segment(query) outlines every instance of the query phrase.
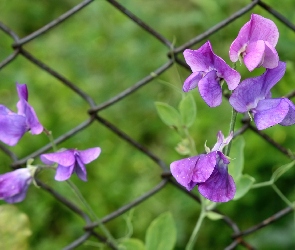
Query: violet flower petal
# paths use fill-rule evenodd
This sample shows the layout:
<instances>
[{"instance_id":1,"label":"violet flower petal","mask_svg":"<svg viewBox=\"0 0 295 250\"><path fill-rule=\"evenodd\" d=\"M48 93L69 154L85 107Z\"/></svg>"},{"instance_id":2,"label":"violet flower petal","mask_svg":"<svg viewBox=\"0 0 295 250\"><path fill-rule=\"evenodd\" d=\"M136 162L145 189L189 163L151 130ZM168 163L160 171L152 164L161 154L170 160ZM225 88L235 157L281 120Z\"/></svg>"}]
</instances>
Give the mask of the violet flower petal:
<instances>
[{"instance_id":1,"label":"violet flower petal","mask_svg":"<svg viewBox=\"0 0 295 250\"><path fill-rule=\"evenodd\" d=\"M10 146L13 146L17 144L26 131L26 121L25 117L18 115L14 113L12 113L5 115L1 114L0 117L0 140Z\"/></svg>"},{"instance_id":2,"label":"violet flower petal","mask_svg":"<svg viewBox=\"0 0 295 250\"><path fill-rule=\"evenodd\" d=\"M220 130L217 135L217 141L213 148L212 147L211 151L222 151L225 146L229 144L229 143L232 139L233 137L233 133L231 132L229 136L226 138L224 138L224 136L222 132Z\"/></svg>"},{"instance_id":3,"label":"violet flower petal","mask_svg":"<svg viewBox=\"0 0 295 250\"><path fill-rule=\"evenodd\" d=\"M235 184L233 178L226 172L228 171L218 171L216 167L212 174L207 181L198 185L198 189L201 194L202 195L206 198L214 202L226 202L234 198L234 197L236 190Z\"/></svg>"},{"instance_id":4,"label":"violet flower petal","mask_svg":"<svg viewBox=\"0 0 295 250\"><path fill-rule=\"evenodd\" d=\"M5 106L0 104L0 115L3 115L16 114L10 110Z\"/></svg>"},{"instance_id":5,"label":"violet flower petal","mask_svg":"<svg viewBox=\"0 0 295 250\"><path fill-rule=\"evenodd\" d=\"M220 57L216 55L214 55L214 68L216 69L218 77L224 79L228 86L229 91L230 90L234 90L238 85L240 81L241 77L241 75L237 71L233 69Z\"/></svg>"},{"instance_id":6,"label":"violet flower petal","mask_svg":"<svg viewBox=\"0 0 295 250\"><path fill-rule=\"evenodd\" d=\"M198 189L201 194L202 195L206 198L214 202L226 202L234 198L234 197L236 190L235 184L233 179L228 173L228 171L227 166L229 162L224 155L223 156L221 152L219 152L220 158L219 156L218 162L212 174L211 175L205 182L198 184Z\"/></svg>"},{"instance_id":7,"label":"violet flower petal","mask_svg":"<svg viewBox=\"0 0 295 250\"><path fill-rule=\"evenodd\" d=\"M213 52L212 53L212 48L210 42L208 41L198 49L197 50L193 50L187 49L183 52L186 63L191 67L192 72L206 72L210 69L209 68L213 66L213 57L215 56Z\"/></svg>"},{"instance_id":8,"label":"violet flower petal","mask_svg":"<svg viewBox=\"0 0 295 250\"><path fill-rule=\"evenodd\" d=\"M19 100L17 104L18 114L26 117L27 129L28 130L30 130L32 134L38 134L42 133L43 129L43 127L40 123L34 110L28 103L28 92L26 84L18 84L17 82L17 90L19 98Z\"/></svg>"},{"instance_id":9,"label":"violet flower petal","mask_svg":"<svg viewBox=\"0 0 295 250\"><path fill-rule=\"evenodd\" d=\"M20 100L23 99L26 101L28 101L28 92L26 84L20 84L18 83L16 84L17 88L18 95Z\"/></svg>"},{"instance_id":10,"label":"violet flower petal","mask_svg":"<svg viewBox=\"0 0 295 250\"><path fill-rule=\"evenodd\" d=\"M75 164L71 164L73 165L67 166L58 165L57 170L56 168L55 180L60 181L64 181L70 178L74 171Z\"/></svg>"},{"instance_id":11,"label":"violet flower petal","mask_svg":"<svg viewBox=\"0 0 295 250\"><path fill-rule=\"evenodd\" d=\"M18 203L24 200L26 196L28 188L28 185L24 186L22 190L20 191L21 192L15 195L7 198L4 198L4 200L8 203L12 204L13 203Z\"/></svg>"},{"instance_id":12,"label":"violet flower petal","mask_svg":"<svg viewBox=\"0 0 295 250\"><path fill-rule=\"evenodd\" d=\"M264 74L260 76L246 79L240 83L238 87L234 91L229 100L230 103L235 110L241 113L246 112L256 107L259 101L264 99L270 96L270 90L283 76L285 72L286 68L286 64L283 62L279 62L278 67L271 69L267 69Z\"/></svg>"},{"instance_id":13,"label":"violet flower petal","mask_svg":"<svg viewBox=\"0 0 295 250\"><path fill-rule=\"evenodd\" d=\"M273 47L275 47L277 43L279 37L279 33L277 28L274 22L268 19L256 14L252 14L250 21L245 24L239 32L237 38L233 42L230 47L229 53L230 59L233 63L234 62L238 61L240 55L245 52L248 45L259 40L262 40L269 43Z\"/></svg>"},{"instance_id":14,"label":"violet flower petal","mask_svg":"<svg viewBox=\"0 0 295 250\"><path fill-rule=\"evenodd\" d=\"M102 150L98 147L94 147L96 148L91 148L84 150L78 150L78 154L80 158L82 163L85 164L87 164L91 162L96 159L100 155L101 151Z\"/></svg>"},{"instance_id":15,"label":"violet flower petal","mask_svg":"<svg viewBox=\"0 0 295 250\"><path fill-rule=\"evenodd\" d=\"M193 188L196 184L196 182L192 182L192 178L197 162L200 157L201 156L196 156L188 158L187 158L172 162L170 165L170 169L172 174L178 183L185 187L189 191L193 189Z\"/></svg>"},{"instance_id":16,"label":"violet flower petal","mask_svg":"<svg viewBox=\"0 0 295 250\"><path fill-rule=\"evenodd\" d=\"M7 174L0 175L0 199L4 199L6 202L11 203L21 202L25 198L28 188L28 187L32 181L32 177L30 171L26 168L22 168L24 169L18 169L14 171L6 173Z\"/></svg>"},{"instance_id":17,"label":"violet flower petal","mask_svg":"<svg viewBox=\"0 0 295 250\"><path fill-rule=\"evenodd\" d=\"M43 132L43 127L39 121L36 114L34 110L26 101L22 100L21 100L17 103L18 111L19 111L18 114L24 115L26 118L26 123L28 128L32 134L39 134ZM21 113L20 111L21 109Z\"/></svg>"},{"instance_id":18,"label":"violet flower petal","mask_svg":"<svg viewBox=\"0 0 295 250\"><path fill-rule=\"evenodd\" d=\"M285 101L284 97L279 99L267 99L259 101L259 102L255 110L253 110L254 116L254 121L256 125L258 130L262 130L282 122L287 115L289 110L289 103Z\"/></svg>"},{"instance_id":19,"label":"violet flower petal","mask_svg":"<svg viewBox=\"0 0 295 250\"><path fill-rule=\"evenodd\" d=\"M62 166L67 167L74 165L75 161L74 150L66 150L62 151L53 153L43 154L40 157L41 161L46 164L50 165L56 163L57 163Z\"/></svg>"},{"instance_id":20,"label":"violet flower petal","mask_svg":"<svg viewBox=\"0 0 295 250\"><path fill-rule=\"evenodd\" d=\"M217 153L216 151L205 154L201 154L200 157L196 163L196 166L193 172L192 179L193 182L200 183L207 181L207 180L211 175L214 169L216 164Z\"/></svg>"},{"instance_id":21,"label":"violet flower petal","mask_svg":"<svg viewBox=\"0 0 295 250\"><path fill-rule=\"evenodd\" d=\"M87 181L87 174L86 169L84 164L78 155L77 157L76 155L76 162L75 169L74 169L77 175L81 180L86 181Z\"/></svg>"},{"instance_id":22,"label":"violet flower petal","mask_svg":"<svg viewBox=\"0 0 295 250\"><path fill-rule=\"evenodd\" d=\"M250 22L251 28L249 35L249 42L261 40L269 42L273 47L275 47L278 41L279 36L279 32L277 27L273 21L256 14L252 14Z\"/></svg>"},{"instance_id":23,"label":"violet flower petal","mask_svg":"<svg viewBox=\"0 0 295 250\"><path fill-rule=\"evenodd\" d=\"M277 67L279 62L279 57L277 52L273 46L266 41L265 44L264 58L263 61L262 66L266 68L272 69Z\"/></svg>"},{"instance_id":24,"label":"violet flower petal","mask_svg":"<svg viewBox=\"0 0 295 250\"><path fill-rule=\"evenodd\" d=\"M233 41L230 47L229 54L230 60L233 62L237 62L239 59L240 54L244 52L246 50L246 46L248 43L249 39L249 35L251 27L251 24L249 20L242 28L241 28L236 39Z\"/></svg>"},{"instance_id":25,"label":"violet flower petal","mask_svg":"<svg viewBox=\"0 0 295 250\"><path fill-rule=\"evenodd\" d=\"M248 44L246 51L246 53L243 59L244 59L244 63L248 70L251 71L260 66L261 66L262 62L264 57L265 45L264 41L260 40L256 41L258 42L255 42Z\"/></svg>"},{"instance_id":26,"label":"violet flower petal","mask_svg":"<svg viewBox=\"0 0 295 250\"><path fill-rule=\"evenodd\" d=\"M280 125L285 126L289 126L295 124L295 106L289 99L285 98L284 99L289 105L289 110L287 114L283 120L283 121L279 123Z\"/></svg>"},{"instance_id":27,"label":"violet flower petal","mask_svg":"<svg viewBox=\"0 0 295 250\"><path fill-rule=\"evenodd\" d=\"M200 80L198 85L199 91L201 96L207 104L211 107L215 107L220 105L222 101L222 90L220 85L217 79L216 71L213 70L208 73Z\"/></svg>"},{"instance_id":28,"label":"violet flower petal","mask_svg":"<svg viewBox=\"0 0 295 250\"><path fill-rule=\"evenodd\" d=\"M197 72L193 72L185 81L183 85L183 91L186 92L187 92L197 87L199 82L202 78L203 77L203 73Z\"/></svg>"}]
</instances>

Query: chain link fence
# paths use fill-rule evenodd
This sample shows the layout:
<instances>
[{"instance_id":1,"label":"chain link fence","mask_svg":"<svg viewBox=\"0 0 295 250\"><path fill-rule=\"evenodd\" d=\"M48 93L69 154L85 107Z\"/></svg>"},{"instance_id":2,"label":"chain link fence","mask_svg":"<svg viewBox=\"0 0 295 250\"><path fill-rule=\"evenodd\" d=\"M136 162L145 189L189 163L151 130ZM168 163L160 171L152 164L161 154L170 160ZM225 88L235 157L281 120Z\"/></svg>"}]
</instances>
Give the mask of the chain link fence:
<instances>
[{"instance_id":1,"label":"chain link fence","mask_svg":"<svg viewBox=\"0 0 295 250\"><path fill-rule=\"evenodd\" d=\"M49 74L71 91L72 95L76 95L83 99L88 105L88 109L85 112L87 118L77 126L69 130L54 140L55 144L58 145L72 137L80 134L83 130L87 130L92 124L98 123L110 130L121 139L132 145L134 149L140 151L148 158L158 165L162 172L161 177L161 181L149 191L127 204L123 205L112 212L106 215L98 221L91 221L90 216L64 196L47 184L39 180L37 181L39 186L46 191L72 212L80 216L85 222L83 226L84 232L80 237L75 239L63 249L73 249L84 243L90 237L106 244L112 249L116 249L111 243L107 242L105 238L100 234L96 230L101 223L106 223L115 219L140 204L168 186L173 186L192 198L198 203L199 201L198 197L193 193L188 192L175 182L170 173L168 165L158 156L147 147L132 138L132 134L130 135L121 130L119 124L113 124L102 116L101 112L129 97L134 93L138 91L144 91L143 88L170 68L176 64L186 68L188 67L180 56L184 50L204 41L214 34L220 32L226 27L247 13L249 13L254 7L263 9L271 14L276 21L283 23L286 27L295 33L295 25L290 22L284 15L262 1L257 0L251 1L243 7L225 19L221 20L212 27L202 33L192 37L191 39L176 47L174 46L174 42L168 39L157 30L157 27L153 27L141 19L136 12L132 12L124 6L124 2L109 0L104 1L104 4L111 5L113 11L118 11L122 13L141 29L149 35L158 40L163 46L163 54L166 54L166 62L151 73L148 71L145 77L119 93L99 103L91 97L91 89L88 93L80 88L81 84L76 83L66 78L63 73L47 65L45 61L38 59L30 49L30 46L24 47L37 40L47 32L54 32L61 23L68 22L75 16L79 17L79 13L85 8L91 8L92 0L85 0L75 6L66 12L45 25L41 28L22 38L13 30L10 28L10 24L0 22L0 29L13 40L12 44L13 52L0 62L0 67L1 71L15 62L17 58L21 57L37 66L39 71L44 71ZM231 239L231 243L227 246L221 246L228 250L233 249L240 245L247 249L255 249L255 247L248 243L246 236L252 234L290 214L293 210L290 206L276 212L267 218L261 218L261 222L243 229L228 215L224 215L223 219L226 226L232 230ZM292 159L293 155L288 149L278 143L264 132L259 131L247 121L234 135L236 137L246 132L256 134L287 157ZM19 158L12 149L1 144L0 148L11 159L13 168L23 167L28 159L37 157L41 154L51 149L52 144L50 143L27 155ZM291 98L295 96L295 91L291 91L286 97ZM51 48L43 48L49 52ZM108 48L112 50L111 43ZM216 213L221 213L217 209ZM25 63L23 59L21 63ZM136 65L134 69L136 72ZM115 87L110 85L111 88Z\"/></svg>"}]
</instances>

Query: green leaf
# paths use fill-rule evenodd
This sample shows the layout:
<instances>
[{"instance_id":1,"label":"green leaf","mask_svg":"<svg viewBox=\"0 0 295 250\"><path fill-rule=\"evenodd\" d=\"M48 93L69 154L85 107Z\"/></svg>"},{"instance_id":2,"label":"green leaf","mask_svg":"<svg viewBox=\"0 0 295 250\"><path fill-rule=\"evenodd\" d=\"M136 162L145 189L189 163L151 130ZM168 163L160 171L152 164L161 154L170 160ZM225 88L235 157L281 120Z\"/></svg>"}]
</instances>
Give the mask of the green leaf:
<instances>
[{"instance_id":1,"label":"green leaf","mask_svg":"<svg viewBox=\"0 0 295 250\"><path fill-rule=\"evenodd\" d=\"M255 180L253 177L246 174L244 175L242 175L236 182L236 193L234 199L235 200L237 200L244 196L251 188Z\"/></svg>"},{"instance_id":2,"label":"green leaf","mask_svg":"<svg viewBox=\"0 0 295 250\"><path fill-rule=\"evenodd\" d=\"M206 211L206 216L211 220L218 220L223 218L223 215L220 214L212 211L208 211L207 213Z\"/></svg>"},{"instance_id":3,"label":"green leaf","mask_svg":"<svg viewBox=\"0 0 295 250\"><path fill-rule=\"evenodd\" d=\"M192 95L191 94L187 94L181 101L179 105L179 111L181 116L182 122L182 124L189 128L190 127L192 126L196 119L196 104L194 99Z\"/></svg>"},{"instance_id":4,"label":"green leaf","mask_svg":"<svg viewBox=\"0 0 295 250\"><path fill-rule=\"evenodd\" d=\"M169 126L173 127L177 127L177 128L181 127L181 118L179 112L173 107L165 103L159 102L155 102L156 108L159 116L164 123Z\"/></svg>"},{"instance_id":5,"label":"green leaf","mask_svg":"<svg viewBox=\"0 0 295 250\"><path fill-rule=\"evenodd\" d=\"M128 238L130 239L124 239L119 245L119 250L145 250L145 248L144 244L141 240L133 238Z\"/></svg>"},{"instance_id":6,"label":"green leaf","mask_svg":"<svg viewBox=\"0 0 295 250\"><path fill-rule=\"evenodd\" d=\"M243 138L244 137L239 136L238 138L234 139L231 148L230 156L232 160L228 166L228 170L230 174L235 179L233 180L238 181L242 174L243 169L244 165L244 150L245 142Z\"/></svg>"},{"instance_id":7,"label":"green leaf","mask_svg":"<svg viewBox=\"0 0 295 250\"><path fill-rule=\"evenodd\" d=\"M167 212L162 214L158 217L152 222L147 230L146 237L146 250L171 250L173 249L176 242L176 229L174 221L171 212Z\"/></svg>"},{"instance_id":8,"label":"green leaf","mask_svg":"<svg viewBox=\"0 0 295 250\"><path fill-rule=\"evenodd\" d=\"M28 249L28 238L31 234L31 232L27 215L18 210L17 206L11 205L1 205L0 208L0 249L20 250L24 250Z\"/></svg>"},{"instance_id":9,"label":"green leaf","mask_svg":"<svg viewBox=\"0 0 295 250\"><path fill-rule=\"evenodd\" d=\"M291 163L284 165L278 168L273 174L271 178L271 181L275 182L277 180L286 172L294 166L295 161L292 161Z\"/></svg>"}]
</instances>

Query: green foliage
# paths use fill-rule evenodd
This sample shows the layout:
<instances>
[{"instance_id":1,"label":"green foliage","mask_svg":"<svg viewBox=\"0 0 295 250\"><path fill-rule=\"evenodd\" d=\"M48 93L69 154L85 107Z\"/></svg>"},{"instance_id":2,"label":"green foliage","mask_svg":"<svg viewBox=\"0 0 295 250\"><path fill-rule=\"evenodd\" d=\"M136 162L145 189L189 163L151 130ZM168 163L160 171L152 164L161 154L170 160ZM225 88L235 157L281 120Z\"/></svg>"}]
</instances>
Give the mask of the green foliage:
<instances>
[{"instance_id":1,"label":"green foliage","mask_svg":"<svg viewBox=\"0 0 295 250\"><path fill-rule=\"evenodd\" d=\"M292 161L291 163L284 165L278 168L273 174L270 180L273 182L275 182L284 174L294 166L295 162L295 161Z\"/></svg>"},{"instance_id":2,"label":"green foliage","mask_svg":"<svg viewBox=\"0 0 295 250\"><path fill-rule=\"evenodd\" d=\"M176 242L176 229L173 218L172 219L172 214L168 212L162 214L153 221L149 227L146 234L146 250L171 250L173 249Z\"/></svg>"},{"instance_id":3,"label":"green foliage","mask_svg":"<svg viewBox=\"0 0 295 250\"><path fill-rule=\"evenodd\" d=\"M195 121L196 117L196 104L192 94L189 93L181 100L179 106L179 110L182 120L182 124L188 128L192 126Z\"/></svg>"},{"instance_id":4,"label":"green foliage","mask_svg":"<svg viewBox=\"0 0 295 250\"><path fill-rule=\"evenodd\" d=\"M20 211L16 206L12 205L1 205L0 208L0 249L19 250L24 250L28 249L28 237L30 237L32 233L30 229L29 219L26 214Z\"/></svg>"},{"instance_id":5,"label":"green foliage","mask_svg":"<svg viewBox=\"0 0 295 250\"><path fill-rule=\"evenodd\" d=\"M255 181L255 180L252 176L245 174L239 177L236 181L236 193L234 199L235 200L237 200L244 196L251 188Z\"/></svg>"},{"instance_id":6,"label":"green foliage","mask_svg":"<svg viewBox=\"0 0 295 250\"><path fill-rule=\"evenodd\" d=\"M181 126L181 118L177 110L171 106L165 103L160 102L156 102L155 105L160 118L165 124L171 127L178 128L182 127Z\"/></svg>"},{"instance_id":7,"label":"green foliage","mask_svg":"<svg viewBox=\"0 0 295 250\"><path fill-rule=\"evenodd\" d=\"M124 239L119 245L119 250L146 250L146 249L143 242L138 239L128 238L130 239Z\"/></svg>"},{"instance_id":8,"label":"green foliage","mask_svg":"<svg viewBox=\"0 0 295 250\"><path fill-rule=\"evenodd\" d=\"M105 1L95 1L88 6L58 26L23 47L93 97L97 103L101 103L131 86L167 61L167 48L127 18ZM135 150L101 125L94 123L90 127L64 142L59 147L76 147L82 149L98 145L103 149L100 158L87 166L89 181L85 183L71 177L98 216L102 217L150 189L160 181L160 171L154 162ZM11 64L0 71L0 102L15 110L16 96L15 81L29 84L30 102L35 109L41 122L57 137L76 126L86 118L89 105L53 77L19 55ZM162 124L155 111L154 101L168 102L173 107L178 107L180 99L178 93L158 83L156 79L115 105L101 112L103 116L168 163L179 157L173 148L180 138ZM175 38L177 47L215 25L249 3L249 1L221 0L160 1L126 0L122 4L171 41ZM30 187L26 200L17 206L29 216L31 224L30 250L60 249L82 235L84 222L43 190ZM182 250L194 225L198 207L188 196L174 188L168 187L152 198L141 204L137 210L134 225L134 237L143 240L147 227L155 217L170 205L178 230L178 240L174 249ZM279 28L280 36L277 48L282 61L287 61L287 71L279 86L274 88L273 97L282 96L294 89L294 33L261 8L256 7L249 12L209 37L215 52L229 63L228 48L243 24L249 20L251 12L261 14L275 21ZM22 37L27 35L51 21L81 1L35 1L2 0L0 4L2 22ZM245 172L260 181L270 177L272 169L284 165L287 158L258 136L250 132L245 134L246 148L243 158L234 151L242 148L234 141L231 150L230 171L236 181L242 174L243 163L238 163L245 158ZM250 193L238 201L224 204L219 207L243 225L252 225L283 207L273 196L273 190L265 188L256 196ZM208 139L208 146L213 144L218 130L227 131L230 109L225 99L220 107L210 109L200 97L197 90L190 92L197 103L199 119L190 127L191 135L200 149ZM279 249L284 242L284 249L292 249L294 244L292 220L284 220L279 227L271 226L263 238L259 235L248 236L258 249ZM232 232L217 234L215 222L206 224L202 229L202 238L197 245L198 249L217 249L225 247ZM29 154L48 143L46 136L32 136L28 133L12 151L20 158ZM275 126L264 131L277 142L294 151L295 127ZM62 183L55 183L53 171L46 171L38 176L49 185L73 202L78 203L70 190ZM293 0L281 1L278 6L277 0L269 0L268 4L294 22ZM290 171L281 176L280 188L290 197L294 197L294 176ZM12 53L11 38L0 30L1 61ZM126 227L120 218L106 225L116 238L121 238ZM182 82L175 83L175 69L171 68L158 78L171 83L180 90ZM1 152L1 174L10 170L11 159ZM244 79L257 71L250 73L238 63L237 67ZM270 240L281 236L280 232L286 228L283 241L278 245ZM183 81L191 72L178 67L180 77ZM242 115L238 115L236 129L240 128ZM201 45L202 41L191 48L196 49ZM183 123L183 113L177 113ZM78 249L92 249L81 245Z\"/></svg>"},{"instance_id":9,"label":"green foliage","mask_svg":"<svg viewBox=\"0 0 295 250\"><path fill-rule=\"evenodd\" d=\"M206 214L207 218L214 221L215 220L219 220L223 218L224 217L220 214L213 211L210 211L206 212Z\"/></svg>"},{"instance_id":10,"label":"green foliage","mask_svg":"<svg viewBox=\"0 0 295 250\"><path fill-rule=\"evenodd\" d=\"M242 174L244 166L244 152L245 142L243 137L241 136L237 137L239 138L235 138L232 144L231 150L230 153L231 161L228 168L229 168L229 172L235 180L239 179Z\"/></svg>"},{"instance_id":11,"label":"green foliage","mask_svg":"<svg viewBox=\"0 0 295 250\"><path fill-rule=\"evenodd\" d=\"M245 142L242 136L239 136L239 137L235 139L231 148L231 154L230 154L232 158L231 162L229 165L229 172L232 176L235 182L236 186L236 193L234 199L235 200L237 200L247 194L247 193L251 188L255 181L255 179L251 176L247 174L241 174L243 173L244 165L244 152Z\"/></svg>"}]
</instances>

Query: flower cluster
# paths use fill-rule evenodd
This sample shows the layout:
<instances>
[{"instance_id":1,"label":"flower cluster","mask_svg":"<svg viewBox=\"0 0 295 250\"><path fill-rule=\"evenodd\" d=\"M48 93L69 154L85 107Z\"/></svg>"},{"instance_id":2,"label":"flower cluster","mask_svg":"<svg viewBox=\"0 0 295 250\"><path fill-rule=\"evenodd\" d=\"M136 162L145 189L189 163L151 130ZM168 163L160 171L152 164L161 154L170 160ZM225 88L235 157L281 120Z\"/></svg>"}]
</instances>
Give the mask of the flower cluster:
<instances>
[{"instance_id":1,"label":"flower cluster","mask_svg":"<svg viewBox=\"0 0 295 250\"><path fill-rule=\"evenodd\" d=\"M80 179L87 182L86 170L85 165L91 162L97 158L100 155L101 149L98 147L95 148L91 148L86 150L81 150L73 149L63 150L55 153L43 154L40 157L41 161L46 164L49 165L56 163L58 164L56 171L55 180L59 181L63 181L69 179L71 175L75 172Z\"/></svg>"},{"instance_id":2,"label":"flower cluster","mask_svg":"<svg viewBox=\"0 0 295 250\"><path fill-rule=\"evenodd\" d=\"M42 133L43 129L32 106L28 105L28 92L26 84L17 84L17 89L19 100L17 104L17 113L13 112L3 105L0 105L0 140L10 146L16 145L25 132L29 131L33 134L38 134ZM84 150L70 149L53 153L43 154L40 157L41 161L47 165L53 165L57 163L56 170L55 180L62 181L69 179L72 174L76 173L81 180L87 181L87 175L85 165L93 161L100 155L101 149L98 147ZM2 199L9 203L16 203L24 200L29 186L32 182L36 171L36 167L32 168L32 166L28 164L27 168L19 169L0 175L0 199Z\"/></svg>"},{"instance_id":3,"label":"flower cluster","mask_svg":"<svg viewBox=\"0 0 295 250\"><path fill-rule=\"evenodd\" d=\"M220 130L217 136L217 142L210 152L187 158L172 162L170 166L172 174L178 182L190 191L197 185L200 193L206 198L215 202L226 202L233 199L236 190L233 178L228 173L228 168L229 160L222 152L223 147L227 145L232 139L233 135L231 134L226 139Z\"/></svg>"},{"instance_id":4,"label":"flower cluster","mask_svg":"<svg viewBox=\"0 0 295 250\"><path fill-rule=\"evenodd\" d=\"M224 81L227 83L228 88L232 93L229 99L229 102L235 111L241 113L248 113L255 123L258 129L262 130L277 124L285 126L293 125L295 122L295 106L288 98L272 98L270 90L284 75L286 68L286 63L279 61L279 57L275 47L278 41L279 33L277 28L274 22L256 14L252 14L250 21L245 24L239 32L237 37L232 43L229 50L229 54L230 60L234 63L238 61L243 62L249 71L253 71L256 67L263 67L267 70L261 75L256 77L246 79L240 82L241 78L240 74L234 69L227 65L225 61L213 52L210 42L208 41L197 50L186 49L183 54L186 61L193 73L186 79L183 85L183 91L186 92L198 87L201 96L209 107L215 107L221 104L222 98L222 85ZM233 179L227 174L227 166L229 162L228 158L221 152L222 146L218 150L216 145L211 152L176 161L171 163L171 173L178 182L190 191L193 187L197 185L200 193L209 200L216 202L224 202L233 198L235 193L235 185ZM224 146L233 138L230 136L223 142L223 136L220 132L218 135L218 143Z\"/></svg>"},{"instance_id":5,"label":"flower cluster","mask_svg":"<svg viewBox=\"0 0 295 250\"><path fill-rule=\"evenodd\" d=\"M27 131L31 131L32 134L39 134L43 132L43 127L40 123L33 108L28 104L28 92L26 84L17 84L17 90L19 98L17 105L18 112L16 114L3 105L0 105L0 140L8 145L12 146L16 145L21 138Z\"/></svg>"}]
</instances>

